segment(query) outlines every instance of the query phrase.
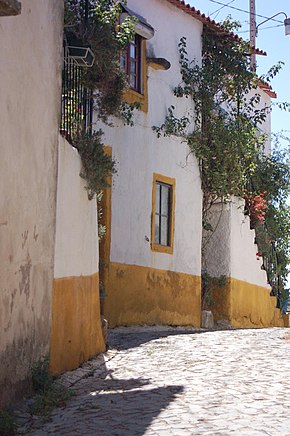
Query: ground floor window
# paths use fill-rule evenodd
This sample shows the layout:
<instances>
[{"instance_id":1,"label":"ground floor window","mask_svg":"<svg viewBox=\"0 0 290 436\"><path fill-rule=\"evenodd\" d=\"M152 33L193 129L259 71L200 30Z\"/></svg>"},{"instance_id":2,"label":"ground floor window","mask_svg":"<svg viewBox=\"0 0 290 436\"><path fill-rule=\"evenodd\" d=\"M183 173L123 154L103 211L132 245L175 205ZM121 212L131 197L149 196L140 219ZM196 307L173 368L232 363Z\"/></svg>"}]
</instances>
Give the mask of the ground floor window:
<instances>
[{"instance_id":1,"label":"ground floor window","mask_svg":"<svg viewBox=\"0 0 290 436\"><path fill-rule=\"evenodd\" d=\"M152 225L151 246L154 251L166 252L171 254L173 251L174 225L175 190L175 179L170 178L159 174L154 174L153 179L153 197L152 201L153 205L152 210Z\"/></svg>"}]
</instances>

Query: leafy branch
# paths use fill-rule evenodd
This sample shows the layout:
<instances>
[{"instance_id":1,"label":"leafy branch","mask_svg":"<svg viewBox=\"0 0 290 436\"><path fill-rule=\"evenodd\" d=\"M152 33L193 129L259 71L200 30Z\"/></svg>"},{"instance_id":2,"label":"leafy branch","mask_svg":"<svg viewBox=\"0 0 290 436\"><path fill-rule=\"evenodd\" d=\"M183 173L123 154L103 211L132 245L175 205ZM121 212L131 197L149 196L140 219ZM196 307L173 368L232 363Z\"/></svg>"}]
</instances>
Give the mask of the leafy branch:
<instances>
[{"instance_id":1,"label":"leafy branch","mask_svg":"<svg viewBox=\"0 0 290 436\"><path fill-rule=\"evenodd\" d=\"M251 50L250 44L240 39L230 38L227 34L218 37L209 29L205 29L203 36L203 54L201 66L194 60L189 60L185 36L178 44L181 81L174 90L174 96L191 99L196 110L190 118L188 115L178 118L174 115L174 106L170 107L164 123L158 127L152 127L158 137L174 135L180 136L186 142L199 163L203 193L203 222L206 230L212 230L207 219L208 212L217 199L224 201L233 195L243 197L247 194L249 199L261 198L261 192L266 198L260 202L264 208L256 225L267 225L268 249L275 247L279 260L279 272L283 286L285 287L289 260L289 234L290 220L289 207L284 205L289 192L289 164L284 156L274 153L271 157L264 154L266 143L270 139L266 133L261 133L263 124L271 112L271 104L262 107L261 93L258 89L260 83L268 83L282 68L282 61L271 68L267 74L259 77L251 71L249 54ZM224 24L229 31L238 25L229 19ZM289 103L278 103L279 108L289 110ZM194 129L191 133L186 130L189 125ZM270 282L278 270L276 269L270 278Z\"/></svg>"}]
</instances>

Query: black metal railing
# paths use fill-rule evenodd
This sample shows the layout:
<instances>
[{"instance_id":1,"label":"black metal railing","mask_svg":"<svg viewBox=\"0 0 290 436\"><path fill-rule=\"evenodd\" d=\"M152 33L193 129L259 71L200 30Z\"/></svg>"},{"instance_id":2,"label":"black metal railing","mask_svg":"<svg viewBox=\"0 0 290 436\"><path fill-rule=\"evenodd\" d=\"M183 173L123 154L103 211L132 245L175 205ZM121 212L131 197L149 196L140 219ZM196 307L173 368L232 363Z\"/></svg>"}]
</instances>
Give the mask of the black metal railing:
<instances>
[{"instance_id":1,"label":"black metal railing","mask_svg":"<svg viewBox=\"0 0 290 436\"><path fill-rule=\"evenodd\" d=\"M83 83L84 69L76 64L73 59L66 54L64 58L62 77L62 93L61 112L60 133L73 145L76 137L81 133L92 134L93 109L93 99L92 92L85 87Z\"/></svg>"}]
</instances>

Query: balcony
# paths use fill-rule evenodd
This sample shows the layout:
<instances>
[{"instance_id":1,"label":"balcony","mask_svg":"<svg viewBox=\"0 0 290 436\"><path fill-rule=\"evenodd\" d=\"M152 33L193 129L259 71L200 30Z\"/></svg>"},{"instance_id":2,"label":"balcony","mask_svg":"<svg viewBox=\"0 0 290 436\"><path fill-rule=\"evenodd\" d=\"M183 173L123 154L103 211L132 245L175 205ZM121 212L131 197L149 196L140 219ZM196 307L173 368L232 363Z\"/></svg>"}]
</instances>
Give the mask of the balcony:
<instances>
[{"instance_id":1,"label":"balcony","mask_svg":"<svg viewBox=\"0 0 290 436\"><path fill-rule=\"evenodd\" d=\"M74 146L74 141L78 135L83 133L90 134L92 133L93 110L93 98L92 91L87 89L83 84L84 72L84 67L79 65L74 58L70 56L69 51L65 47L65 52L62 76L62 93L61 112L60 133L63 136Z\"/></svg>"}]
</instances>

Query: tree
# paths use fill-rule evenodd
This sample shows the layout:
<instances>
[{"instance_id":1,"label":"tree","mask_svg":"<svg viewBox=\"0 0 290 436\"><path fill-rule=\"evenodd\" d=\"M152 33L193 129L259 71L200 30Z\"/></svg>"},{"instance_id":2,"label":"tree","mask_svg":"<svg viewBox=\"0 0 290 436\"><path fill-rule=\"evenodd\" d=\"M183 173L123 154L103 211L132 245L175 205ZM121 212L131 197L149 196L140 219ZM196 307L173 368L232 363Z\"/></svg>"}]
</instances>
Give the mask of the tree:
<instances>
[{"instance_id":1,"label":"tree","mask_svg":"<svg viewBox=\"0 0 290 436\"><path fill-rule=\"evenodd\" d=\"M285 285L289 260L289 226L290 222L289 211L283 202L289 193L289 167L281 155L275 153L271 156L264 155L264 147L267 136L260 131L261 125L271 110L271 106L259 108L260 96L257 88L261 82L267 82L281 70L282 62L275 66L261 79L250 69L250 58L251 48L249 43L226 32L220 35L205 27L203 35L203 53L201 65L194 61L189 61L186 46L186 38L182 37L178 46L180 62L181 81L174 91L175 96L190 98L194 104L194 115L185 114L180 118L175 118L173 105L169 109L165 121L160 127L153 127L157 134L166 136L173 135L181 136L187 143L199 162L203 193L203 223L206 230L212 230L207 218L208 211L216 201L224 201L233 195L248 198L248 205L259 201L260 219L256 219L256 233L259 246L263 245L261 233L267 243L267 250L263 249L264 265L268 270L268 281L274 288L275 277L279 274L281 278L279 282L280 287ZM275 269L269 254L270 248L275 250L279 265ZM232 30L237 26L228 19L223 24L228 30ZM252 215L251 223L255 221L253 215L254 206L245 210ZM263 232L260 231L263 223Z\"/></svg>"}]
</instances>

